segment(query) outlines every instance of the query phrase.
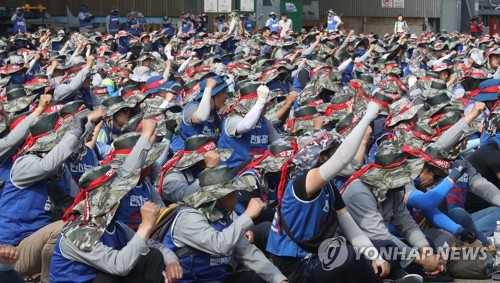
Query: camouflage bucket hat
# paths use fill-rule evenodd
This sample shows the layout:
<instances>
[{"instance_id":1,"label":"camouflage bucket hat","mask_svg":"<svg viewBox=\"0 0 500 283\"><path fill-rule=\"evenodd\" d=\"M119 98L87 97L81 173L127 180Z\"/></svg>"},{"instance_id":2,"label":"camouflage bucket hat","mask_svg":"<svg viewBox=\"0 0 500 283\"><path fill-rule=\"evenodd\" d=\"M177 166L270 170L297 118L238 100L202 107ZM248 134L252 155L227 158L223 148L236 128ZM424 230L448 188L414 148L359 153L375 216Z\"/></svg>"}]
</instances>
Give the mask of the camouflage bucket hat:
<instances>
[{"instance_id":1,"label":"camouflage bucket hat","mask_svg":"<svg viewBox=\"0 0 500 283\"><path fill-rule=\"evenodd\" d=\"M103 85L98 85L100 86L95 86L91 87L91 90L92 92L97 98L101 104L107 99L110 97L109 92L107 86Z\"/></svg>"},{"instance_id":2,"label":"camouflage bucket hat","mask_svg":"<svg viewBox=\"0 0 500 283\"><path fill-rule=\"evenodd\" d=\"M428 125L424 123L417 123L413 125L403 126L398 126L394 128L393 133L395 142L399 144L408 145L411 149L416 150L421 150L425 145L429 143L437 140L434 129Z\"/></svg>"},{"instance_id":3,"label":"camouflage bucket hat","mask_svg":"<svg viewBox=\"0 0 500 283\"><path fill-rule=\"evenodd\" d=\"M146 168L154 164L158 158L162 155L166 148L166 143L154 143L148 153L144 166L142 168ZM116 154L112 160L107 164L113 168L119 168L125 161L129 154Z\"/></svg>"},{"instance_id":4,"label":"camouflage bucket hat","mask_svg":"<svg viewBox=\"0 0 500 283\"><path fill-rule=\"evenodd\" d=\"M118 168L126 159L137 142L141 136L141 134L136 132L130 132L132 133L121 134L113 143L114 150L109 154L107 159L102 164L107 164L114 168ZM154 143L148 152L145 163L143 167L144 168L148 167L153 164L166 149L166 143Z\"/></svg>"},{"instance_id":5,"label":"camouflage bucket hat","mask_svg":"<svg viewBox=\"0 0 500 283\"><path fill-rule=\"evenodd\" d=\"M262 79L262 83L266 84L270 82L278 77L280 73L277 68L276 68L273 66L263 71L261 76L260 76Z\"/></svg>"},{"instance_id":6,"label":"camouflage bucket hat","mask_svg":"<svg viewBox=\"0 0 500 283\"><path fill-rule=\"evenodd\" d=\"M185 147L181 157L173 167L177 170L184 170L195 165L198 162L204 160L204 154L209 151L215 150L220 156L220 161L226 161L232 155L233 151L232 149L218 149L215 142L207 135L194 135L185 140Z\"/></svg>"},{"instance_id":7,"label":"camouflage bucket hat","mask_svg":"<svg viewBox=\"0 0 500 283\"><path fill-rule=\"evenodd\" d=\"M378 149L375 156L374 166L369 168L365 173L360 176L360 179L371 187L372 192L379 202L383 201L386 197L386 193L388 190L402 187L411 182L419 175L423 165L423 159L417 159L407 160L405 155L399 146L391 142L384 142Z\"/></svg>"},{"instance_id":8,"label":"camouflage bucket hat","mask_svg":"<svg viewBox=\"0 0 500 283\"><path fill-rule=\"evenodd\" d=\"M75 101L74 101L67 103L59 109L59 115L64 119L70 115L72 115L76 117L84 117L88 116L93 109L93 107L83 101L79 100Z\"/></svg>"},{"instance_id":9,"label":"camouflage bucket hat","mask_svg":"<svg viewBox=\"0 0 500 283\"><path fill-rule=\"evenodd\" d=\"M2 88L9 83L11 77L10 76L6 76L8 77L0 78L0 91L1 89Z\"/></svg>"},{"instance_id":10,"label":"camouflage bucket hat","mask_svg":"<svg viewBox=\"0 0 500 283\"><path fill-rule=\"evenodd\" d=\"M67 118L63 121L57 112L48 114L44 114L35 119L30 126L30 136L28 136L27 141L35 137L37 137L29 148L22 148L21 150L24 152L47 152L51 150L58 144L69 129L73 126L75 122L75 118L71 117ZM30 144L26 144L27 147Z\"/></svg>"},{"instance_id":11,"label":"camouflage bucket hat","mask_svg":"<svg viewBox=\"0 0 500 283\"><path fill-rule=\"evenodd\" d=\"M256 179L250 175L236 177L236 173L231 171L227 166L218 166L216 167L208 168L201 172L198 177L200 187L198 191L183 199L183 202L187 205L200 210L205 215L211 220L221 219L222 213L215 209L216 201L235 191L252 191L258 188Z\"/></svg>"},{"instance_id":12,"label":"camouflage bucket hat","mask_svg":"<svg viewBox=\"0 0 500 283\"><path fill-rule=\"evenodd\" d=\"M360 117L358 116L353 112L349 113L347 113L343 118L339 120L335 127L335 132L344 137L348 135L354 128L356 124L360 121Z\"/></svg>"},{"instance_id":13,"label":"camouflage bucket hat","mask_svg":"<svg viewBox=\"0 0 500 283\"><path fill-rule=\"evenodd\" d=\"M270 154L266 156L267 157L254 167L260 170L260 171L265 173L270 172L272 173L281 171L281 167L285 162L289 158L294 155L295 152L291 145L284 143L277 143L279 144L274 144L269 147ZM257 155L255 158L259 158Z\"/></svg>"},{"instance_id":14,"label":"camouflage bucket hat","mask_svg":"<svg viewBox=\"0 0 500 283\"><path fill-rule=\"evenodd\" d=\"M110 117L122 109L127 108L133 108L136 106L136 102L133 98L131 99L124 100L122 97L118 96L112 96L114 97L109 97L101 103L105 106L107 111L107 116Z\"/></svg>"},{"instance_id":15,"label":"camouflage bucket hat","mask_svg":"<svg viewBox=\"0 0 500 283\"><path fill-rule=\"evenodd\" d=\"M85 183L89 184L98 177L103 177L105 174L110 180L88 192L88 201L89 213L85 216L85 198L72 207L72 212L80 216L73 220L63 229L62 234L81 250L89 253L99 240L106 228L111 222L115 215L120 203L121 199L129 193L138 183L140 179L140 170L137 170L125 176L115 175L115 171L109 166L94 167L80 178L80 187L86 188Z\"/></svg>"},{"instance_id":16,"label":"camouflage bucket hat","mask_svg":"<svg viewBox=\"0 0 500 283\"><path fill-rule=\"evenodd\" d=\"M333 147L338 147L342 142L342 138L338 135L334 133L329 133L324 130L313 130L305 133L297 139L297 143L299 151L295 156L292 161L295 164L298 171L308 170L316 166L318 162L320 155L323 151L327 150Z\"/></svg>"},{"instance_id":17,"label":"camouflage bucket hat","mask_svg":"<svg viewBox=\"0 0 500 283\"><path fill-rule=\"evenodd\" d=\"M317 98L319 92L315 82L314 81L310 81L304 88L300 93L297 99L298 104L301 105L306 105L305 101L310 99L312 97Z\"/></svg>"},{"instance_id":18,"label":"camouflage bucket hat","mask_svg":"<svg viewBox=\"0 0 500 283\"><path fill-rule=\"evenodd\" d=\"M137 132L137 129L140 128L140 124L144 117L144 113L140 113L136 115L135 114L133 118L132 116L130 119L127 123L123 125L120 133L122 134L134 132Z\"/></svg>"},{"instance_id":19,"label":"camouflage bucket hat","mask_svg":"<svg viewBox=\"0 0 500 283\"><path fill-rule=\"evenodd\" d=\"M402 121L411 120L424 105L422 104L416 106L411 103L405 96L399 100L393 103L389 107L389 115L386 120L385 125L390 127Z\"/></svg>"},{"instance_id":20,"label":"camouflage bucket hat","mask_svg":"<svg viewBox=\"0 0 500 283\"><path fill-rule=\"evenodd\" d=\"M6 87L6 97L7 101L4 105L4 110L8 113L15 113L24 109L29 106L32 101L39 95L37 94L31 95L27 95L23 85L10 85Z\"/></svg>"},{"instance_id":21,"label":"camouflage bucket hat","mask_svg":"<svg viewBox=\"0 0 500 283\"><path fill-rule=\"evenodd\" d=\"M319 89L328 90L336 93L342 91L342 89L339 84L335 83L337 82L332 81L333 77L331 79L331 72L327 72L323 70L317 72L315 79L317 83L317 88Z\"/></svg>"},{"instance_id":22,"label":"camouflage bucket hat","mask_svg":"<svg viewBox=\"0 0 500 283\"><path fill-rule=\"evenodd\" d=\"M353 96L349 92L343 91L335 94L330 102L331 103L325 103L317 105L318 112L324 113L324 116L330 118L330 120L338 120L345 116L348 112L350 107L354 106L355 101Z\"/></svg>"},{"instance_id":23,"label":"camouflage bucket hat","mask_svg":"<svg viewBox=\"0 0 500 283\"><path fill-rule=\"evenodd\" d=\"M230 110L230 112L234 112L243 115L247 114L253 107L255 105L258 98L257 92L257 88L261 86L261 83L253 82L249 82L241 87L238 92L239 92L240 97L236 97L231 99L227 99L225 103Z\"/></svg>"},{"instance_id":24,"label":"camouflage bucket hat","mask_svg":"<svg viewBox=\"0 0 500 283\"><path fill-rule=\"evenodd\" d=\"M441 111L444 107L449 106L451 101L446 91L444 90L434 90L434 89L428 92L428 96L426 100L427 105L429 106L429 110L425 111L425 116L432 116L437 113Z\"/></svg>"},{"instance_id":25,"label":"camouflage bucket hat","mask_svg":"<svg viewBox=\"0 0 500 283\"><path fill-rule=\"evenodd\" d=\"M313 129L313 119L320 116L315 106L301 106L296 109L294 118L289 118L285 124L285 128L286 132L290 135L299 135L305 132L309 131Z\"/></svg>"},{"instance_id":26,"label":"camouflage bucket hat","mask_svg":"<svg viewBox=\"0 0 500 283\"><path fill-rule=\"evenodd\" d=\"M35 75L35 78L25 83L24 88L28 91L32 91L47 87L50 85L50 82L47 76L45 75Z\"/></svg>"}]
</instances>

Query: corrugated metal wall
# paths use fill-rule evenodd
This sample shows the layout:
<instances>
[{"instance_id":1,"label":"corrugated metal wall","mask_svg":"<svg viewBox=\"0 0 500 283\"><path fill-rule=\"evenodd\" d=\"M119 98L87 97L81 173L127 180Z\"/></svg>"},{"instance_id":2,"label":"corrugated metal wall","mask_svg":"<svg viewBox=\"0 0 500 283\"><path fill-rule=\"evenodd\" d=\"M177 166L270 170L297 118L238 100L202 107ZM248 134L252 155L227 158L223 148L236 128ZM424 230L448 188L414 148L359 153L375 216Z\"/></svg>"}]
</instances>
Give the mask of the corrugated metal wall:
<instances>
[{"instance_id":1,"label":"corrugated metal wall","mask_svg":"<svg viewBox=\"0 0 500 283\"><path fill-rule=\"evenodd\" d=\"M321 16L322 19L326 17L326 12L328 9L332 9L339 15L354 17L358 16L375 17L397 17L400 13L406 17L411 17L422 18L426 17L431 18L439 18L441 15L441 0L405 0L405 9L381 8L381 0L344 0L340 1L326 0L304 0L304 5L308 5L313 1L318 1L320 13L324 13Z\"/></svg>"}]
</instances>

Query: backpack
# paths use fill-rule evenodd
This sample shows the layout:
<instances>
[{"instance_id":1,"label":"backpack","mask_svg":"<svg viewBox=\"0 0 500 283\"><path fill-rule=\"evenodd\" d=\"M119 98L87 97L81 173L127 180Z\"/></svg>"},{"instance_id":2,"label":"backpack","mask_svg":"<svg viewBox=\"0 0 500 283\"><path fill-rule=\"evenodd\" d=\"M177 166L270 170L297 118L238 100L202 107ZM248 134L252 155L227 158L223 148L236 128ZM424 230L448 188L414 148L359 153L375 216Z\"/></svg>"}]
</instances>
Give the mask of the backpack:
<instances>
[{"instance_id":1,"label":"backpack","mask_svg":"<svg viewBox=\"0 0 500 283\"><path fill-rule=\"evenodd\" d=\"M178 212L182 206L177 203L173 203L161 211L151 232L150 239L154 240L161 243L171 226ZM193 253L194 251L193 249L187 246L185 246L175 251L175 253L179 259L185 258Z\"/></svg>"}]
</instances>

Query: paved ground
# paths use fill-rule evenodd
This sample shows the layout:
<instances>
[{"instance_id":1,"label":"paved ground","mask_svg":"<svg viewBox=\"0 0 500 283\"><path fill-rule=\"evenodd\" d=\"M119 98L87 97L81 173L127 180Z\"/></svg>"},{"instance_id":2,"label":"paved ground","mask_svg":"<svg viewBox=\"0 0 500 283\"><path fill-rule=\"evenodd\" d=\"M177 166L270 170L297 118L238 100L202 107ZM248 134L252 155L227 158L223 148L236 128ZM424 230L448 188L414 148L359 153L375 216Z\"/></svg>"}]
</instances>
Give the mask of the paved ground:
<instances>
[{"instance_id":1,"label":"paved ground","mask_svg":"<svg viewBox=\"0 0 500 283\"><path fill-rule=\"evenodd\" d=\"M487 280L469 280L459 279L455 279L455 282L458 283L486 283L493 282L497 282L499 281Z\"/></svg>"}]
</instances>

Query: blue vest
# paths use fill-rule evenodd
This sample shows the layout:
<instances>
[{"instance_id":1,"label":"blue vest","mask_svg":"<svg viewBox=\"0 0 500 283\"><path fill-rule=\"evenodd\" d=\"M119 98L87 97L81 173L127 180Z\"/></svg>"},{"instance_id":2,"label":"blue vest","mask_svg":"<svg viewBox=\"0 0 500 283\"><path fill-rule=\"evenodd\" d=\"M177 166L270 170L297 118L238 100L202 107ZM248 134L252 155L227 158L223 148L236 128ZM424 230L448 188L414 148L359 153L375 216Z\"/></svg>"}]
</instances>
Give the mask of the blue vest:
<instances>
[{"instance_id":1,"label":"blue vest","mask_svg":"<svg viewBox=\"0 0 500 283\"><path fill-rule=\"evenodd\" d=\"M151 185L147 180L141 179L138 185L131 190L121 201L116 213L116 219L122 222L129 227L135 231L138 227L142 220L140 211L140 207L152 199L151 190Z\"/></svg>"},{"instance_id":2,"label":"blue vest","mask_svg":"<svg viewBox=\"0 0 500 283\"><path fill-rule=\"evenodd\" d=\"M251 21L247 19L246 19L244 20L243 21L244 29L249 32L252 32L253 31L253 27Z\"/></svg>"},{"instance_id":3,"label":"blue vest","mask_svg":"<svg viewBox=\"0 0 500 283\"><path fill-rule=\"evenodd\" d=\"M85 152L81 158L80 162L79 163L75 165L74 163L69 160L66 161L67 168L68 168L72 176L74 181L78 184L78 182L81 176L88 171L93 168L99 165L98 162L97 156L95 152L86 146L85 148Z\"/></svg>"},{"instance_id":4,"label":"blue vest","mask_svg":"<svg viewBox=\"0 0 500 283\"><path fill-rule=\"evenodd\" d=\"M172 24L163 25L162 23L162 30L166 31L165 32L165 35L174 35L175 32L173 26L172 28Z\"/></svg>"},{"instance_id":5,"label":"blue vest","mask_svg":"<svg viewBox=\"0 0 500 283\"><path fill-rule=\"evenodd\" d=\"M185 22L184 21L181 25L182 32L184 33L188 33L191 29L191 25Z\"/></svg>"},{"instance_id":6,"label":"blue vest","mask_svg":"<svg viewBox=\"0 0 500 283\"><path fill-rule=\"evenodd\" d=\"M82 263L68 259L61 253L60 246L61 236L59 236L52 255L50 265L50 281L57 283L69 282L74 283L91 283L95 278L99 270ZM122 223L113 220L108 227L114 225L114 231L110 232L106 229L100 239L103 244L115 250L120 250L127 245L128 241L126 229Z\"/></svg>"},{"instance_id":7,"label":"blue vest","mask_svg":"<svg viewBox=\"0 0 500 283\"><path fill-rule=\"evenodd\" d=\"M293 189L293 184L296 179L294 176L289 182L286 187L284 196L281 205L281 216L297 240L306 240L311 238L317 234L327 220L329 213L336 213L335 211L330 212L330 208L329 199L333 205L335 199L333 187L329 184L321 190L320 194L314 200L307 202L298 199L295 195ZM279 234L277 228L277 214L275 214L268 240L267 251L275 255L297 258L304 258L308 253L300 248L296 243L289 238L282 228Z\"/></svg>"},{"instance_id":8,"label":"blue vest","mask_svg":"<svg viewBox=\"0 0 500 283\"><path fill-rule=\"evenodd\" d=\"M217 114L213 113L210 115L214 118L211 120L209 119L201 124L185 124L184 109L182 115L183 120L179 129L179 134L175 134L173 137L172 143L171 145L174 153L180 150L184 149L184 140L192 136L202 134L210 136L215 142L218 138L218 130L216 121L220 122L220 118ZM184 108L185 109L192 104L199 104L199 102L193 102L189 104Z\"/></svg>"},{"instance_id":9,"label":"blue vest","mask_svg":"<svg viewBox=\"0 0 500 283\"><path fill-rule=\"evenodd\" d=\"M25 33L26 31L26 25L24 17L16 15L16 18L14 22L13 23L13 33L17 33L19 30L21 33Z\"/></svg>"},{"instance_id":10,"label":"blue vest","mask_svg":"<svg viewBox=\"0 0 500 283\"><path fill-rule=\"evenodd\" d=\"M50 201L48 196L46 179L39 181L24 189L20 189L13 184L10 179L10 174L13 164L10 159L2 165L0 172L0 178L5 181L4 187L0 192L0 244L6 244L17 245L25 238L31 235L43 227L51 223L52 218L50 210Z\"/></svg>"},{"instance_id":11,"label":"blue vest","mask_svg":"<svg viewBox=\"0 0 500 283\"><path fill-rule=\"evenodd\" d=\"M273 19L271 18L269 22L269 27L271 32L278 32L279 30L279 21L277 19Z\"/></svg>"},{"instance_id":12,"label":"blue vest","mask_svg":"<svg viewBox=\"0 0 500 283\"><path fill-rule=\"evenodd\" d=\"M138 36L141 32L140 31L140 27L139 29L140 24L137 28L133 29L130 25L131 24L129 24L128 23L126 28L129 33L134 36Z\"/></svg>"},{"instance_id":13,"label":"blue vest","mask_svg":"<svg viewBox=\"0 0 500 283\"><path fill-rule=\"evenodd\" d=\"M111 15L109 21L109 31L115 33L119 31L120 29L120 18L119 16L115 16Z\"/></svg>"},{"instance_id":14,"label":"blue vest","mask_svg":"<svg viewBox=\"0 0 500 283\"><path fill-rule=\"evenodd\" d=\"M83 21L79 19L80 28L81 27L86 27L91 26L93 25L93 21L92 20L90 21ZM82 13L85 18L89 18L87 17L92 16L87 12L83 13Z\"/></svg>"},{"instance_id":15,"label":"blue vest","mask_svg":"<svg viewBox=\"0 0 500 283\"><path fill-rule=\"evenodd\" d=\"M330 31L335 31L337 23L334 19L333 17L327 19L327 30Z\"/></svg>"},{"instance_id":16,"label":"blue vest","mask_svg":"<svg viewBox=\"0 0 500 283\"><path fill-rule=\"evenodd\" d=\"M268 147L269 143L269 130L265 118L261 117L254 128L240 137L231 137L223 130L218 143L218 148L224 148L233 149L233 153L228 160L221 163L228 165L228 167L233 168L239 165L244 161L256 155L263 154Z\"/></svg>"},{"instance_id":17,"label":"blue vest","mask_svg":"<svg viewBox=\"0 0 500 283\"><path fill-rule=\"evenodd\" d=\"M192 282L224 282L225 278L226 278L229 266L233 257L233 251L231 251L225 255L221 255L209 254L198 250L194 250L194 253L190 256L180 259L180 262L183 268L183 278L177 282L181 283ZM179 210L173 223L162 242L166 247L175 252L183 246L178 246L173 240L173 229L180 214L187 210L184 208ZM210 223L213 229L220 232L231 225L232 221L229 217Z\"/></svg>"}]
</instances>

